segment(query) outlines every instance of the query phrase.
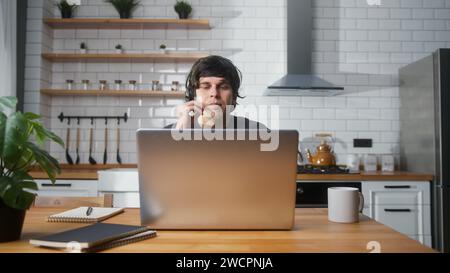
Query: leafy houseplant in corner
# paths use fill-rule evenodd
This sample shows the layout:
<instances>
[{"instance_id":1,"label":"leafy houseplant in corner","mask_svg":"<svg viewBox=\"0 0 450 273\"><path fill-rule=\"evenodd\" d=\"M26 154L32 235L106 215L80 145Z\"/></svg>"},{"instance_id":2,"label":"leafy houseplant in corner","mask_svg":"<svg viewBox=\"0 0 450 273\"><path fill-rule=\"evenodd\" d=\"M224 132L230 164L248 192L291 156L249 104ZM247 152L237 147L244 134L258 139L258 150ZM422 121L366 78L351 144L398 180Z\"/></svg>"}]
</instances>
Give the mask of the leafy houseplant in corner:
<instances>
[{"instance_id":1,"label":"leafy houseplant in corner","mask_svg":"<svg viewBox=\"0 0 450 273\"><path fill-rule=\"evenodd\" d=\"M123 53L123 49L122 45L118 44L115 46L116 52L118 54L119 54Z\"/></svg>"},{"instance_id":2,"label":"leafy houseplant in corner","mask_svg":"<svg viewBox=\"0 0 450 273\"><path fill-rule=\"evenodd\" d=\"M77 7L77 5L75 4L70 3L66 0L62 0L56 4L61 13L61 17L64 19L68 18L72 18Z\"/></svg>"},{"instance_id":3,"label":"leafy houseplant in corner","mask_svg":"<svg viewBox=\"0 0 450 273\"><path fill-rule=\"evenodd\" d=\"M63 141L56 135L44 127L40 121L40 116L31 112L23 113L14 111L17 101L16 97L0 97L0 242L19 240L21 233L26 210L31 206L35 198L35 194L31 192L37 190L37 186L33 179L28 173L32 167L36 166L45 171L52 182L54 182L56 173L59 173L60 169L58 161L42 148L48 140L53 141L63 146Z\"/></svg>"},{"instance_id":4,"label":"leafy houseplant in corner","mask_svg":"<svg viewBox=\"0 0 450 273\"><path fill-rule=\"evenodd\" d=\"M191 13L192 11L192 7L187 1L181 0L177 0L176 4L175 4L174 8L177 13L179 17L179 19L187 19Z\"/></svg>"},{"instance_id":5,"label":"leafy houseplant in corner","mask_svg":"<svg viewBox=\"0 0 450 273\"><path fill-rule=\"evenodd\" d=\"M132 13L137 6L139 5L139 1L135 0L104 0L107 2L111 4L112 4L119 14L120 18L123 19L131 18Z\"/></svg>"},{"instance_id":6,"label":"leafy houseplant in corner","mask_svg":"<svg viewBox=\"0 0 450 273\"><path fill-rule=\"evenodd\" d=\"M81 54L85 54L87 51L87 47L85 42L82 42L80 45L80 52Z\"/></svg>"}]
</instances>

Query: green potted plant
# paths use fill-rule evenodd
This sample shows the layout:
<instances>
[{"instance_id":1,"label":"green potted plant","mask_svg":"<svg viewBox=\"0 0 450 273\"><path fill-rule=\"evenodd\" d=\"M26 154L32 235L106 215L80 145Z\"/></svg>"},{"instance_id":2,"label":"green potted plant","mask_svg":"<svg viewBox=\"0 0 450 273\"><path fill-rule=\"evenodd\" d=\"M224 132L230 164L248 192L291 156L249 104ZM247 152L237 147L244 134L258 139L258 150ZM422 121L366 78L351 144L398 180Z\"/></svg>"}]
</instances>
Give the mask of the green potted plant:
<instances>
[{"instance_id":1,"label":"green potted plant","mask_svg":"<svg viewBox=\"0 0 450 273\"><path fill-rule=\"evenodd\" d=\"M161 53L164 53L162 54L166 53L166 45L165 44L161 44L159 47Z\"/></svg>"},{"instance_id":2,"label":"green potted plant","mask_svg":"<svg viewBox=\"0 0 450 273\"><path fill-rule=\"evenodd\" d=\"M80 52L81 54L85 54L87 51L87 46L85 42L81 42L83 43L80 43Z\"/></svg>"},{"instance_id":3,"label":"green potted plant","mask_svg":"<svg viewBox=\"0 0 450 273\"><path fill-rule=\"evenodd\" d=\"M131 18L132 13L137 6L138 6L140 2L136 0L104 0L107 2L111 4L112 4L119 14L120 18L123 19Z\"/></svg>"},{"instance_id":4,"label":"green potted plant","mask_svg":"<svg viewBox=\"0 0 450 273\"><path fill-rule=\"evenodd\" d=\"M61 16L63 19L68 18L72 18L77 7L77 6L78 5L69 3L67 0L62 0L56 4L61 13Z\"/></svg>"},{"instance_id":5,"label":"green potted plant","mask_svg":"<svg viewBox=\"0 0 450 273\"><path fill-rule=\"evenodd\" d=\"M17 99L14 97L0 97L0 213L0 242L12 241L20 238L21 233L26 210L31 206L34 201L36 194L32 192L38 189L36 184L33 179L28 173L30 169L36 166L45 171L52 182L55 182L55 176L60 170L58 161L42 148L49 141L53 141L64 147L63 141L59 137L45 128L40 121L40 116L29 112L23 113L15 110Z\"/></svg>"},{"instance_id":6,"label":"green potted plant","mask_svg":"<svg viewBox=\"0 0 450 273\"><path fill-rule=\"evenodd\" d=\"M174 8L177 13L179 17L179 19L187 19L191 13L192 11L192 7L187 1L181 0L177 0L176 5L175 3Z\"/></svg>"},{"instance_id":7,"label":"green potted plant","mask_svg":"<svg viewBox=\"0 0 450 273\"><path fill-rule=\"evenodd\" d=\"M123 53L123 48L121 44L117 44L115 47L117 55L118 54L119 54Z\"/></svg>"}]
</instances>

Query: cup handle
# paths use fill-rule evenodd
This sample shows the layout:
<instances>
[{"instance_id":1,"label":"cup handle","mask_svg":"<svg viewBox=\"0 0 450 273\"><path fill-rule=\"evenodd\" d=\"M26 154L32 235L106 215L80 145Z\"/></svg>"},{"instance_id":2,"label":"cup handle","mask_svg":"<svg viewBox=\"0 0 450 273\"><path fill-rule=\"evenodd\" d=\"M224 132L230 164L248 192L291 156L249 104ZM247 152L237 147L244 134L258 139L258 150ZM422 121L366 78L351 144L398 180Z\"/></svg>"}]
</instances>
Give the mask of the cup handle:
<instances>
[{"instance_id":1,"label":"cup handle","mask_svg":"<svg viewBox=\"0 0 450 273\"><path fill-rule=\"evenodd\" d=\"M364 202L365 202L363 194L360 192L358 192L359 196L359 212L362 213L364 208Z\"/></svg>"}]
</instances>

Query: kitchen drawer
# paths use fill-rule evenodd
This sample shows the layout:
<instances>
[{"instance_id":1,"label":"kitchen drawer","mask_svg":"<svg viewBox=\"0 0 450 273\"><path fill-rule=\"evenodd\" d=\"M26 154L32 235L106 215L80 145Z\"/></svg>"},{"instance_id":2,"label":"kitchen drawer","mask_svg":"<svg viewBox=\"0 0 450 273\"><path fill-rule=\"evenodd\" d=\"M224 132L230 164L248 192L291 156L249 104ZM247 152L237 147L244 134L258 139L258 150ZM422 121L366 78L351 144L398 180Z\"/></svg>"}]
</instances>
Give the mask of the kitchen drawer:
<instances>
[{"instance_id":1,"label":"kitchen drawer","mask_svg":"<svg viewBox=\"0 0 450 273\"><path fill-rule=\"evenodd\" d=\"M406 235L430 235L431 233L430 220L430 206L404 205L372 205L365 208L362 214L364 214L385 225L390 227L395 230Z\"/></svg>"},{"instance_id":2,"label":"kitchen drawer","mask_svg":"<svg viewBox=\"0 0 450 273\"><path fill-rule=\"evenodd\" d=\"M69 196L80 197L94 197L98 195L97 181L93 180L56 180L54 185L50 180L34 180L38 185L38 195L43 196L64 196L71 197Z\"/></svg>"},{"instance_id":3,"label":"kitchen drawer","mask_svg":"<svg viewBox=\"0 0 450 273\"><path fill-rule=\"evenodd\" d=\"M364 196L366 206L371 204L382 205L430 205L430 182L420 182L414 181L408 182L392 181L394 182L386 181L381 182L362 182L362 192Z\"/></svg>"},{"instance_id":4,"label":"kitchen drawer","mask_svg":"<svg viewBox=\"0 0 450 273\"><path fill-rule=\"evenodd\" d=\"M139 192L101 192L100 195L104 194L109 193L113 194L113 207L130 208L139 208L140 206Z\"/></svg>"}]
</instances>

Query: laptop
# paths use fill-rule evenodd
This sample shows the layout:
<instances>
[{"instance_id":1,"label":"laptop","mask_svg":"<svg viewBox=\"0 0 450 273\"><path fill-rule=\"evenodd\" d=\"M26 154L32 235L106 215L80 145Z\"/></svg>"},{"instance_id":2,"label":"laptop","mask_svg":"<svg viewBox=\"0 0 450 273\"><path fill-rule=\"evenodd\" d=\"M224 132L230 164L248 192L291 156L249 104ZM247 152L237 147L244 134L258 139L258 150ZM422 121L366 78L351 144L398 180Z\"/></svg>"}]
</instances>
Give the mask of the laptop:
<instances>
[{"instance_id":1,"label":"laptop","mask_svg":"<svg viewBox=\"0 0 450 273\"><path fill-rule=\"evenodd\" d=\"M184 130L184 137L180 138L180 131L168 129L138 129L137 134L138 162L140 197L140 208L141 224L149 226L154 229L213 230L286 230L293 228L295 211L298 134L297 130L272 130L271 135L278 137L278 146L270 152L267 146L275 142L274 137L268 139L259 135L255 138L256 130L245 130L217 129L215 138L197 137L202 134L202 130Z\"/></svg>"}]
</instances>

